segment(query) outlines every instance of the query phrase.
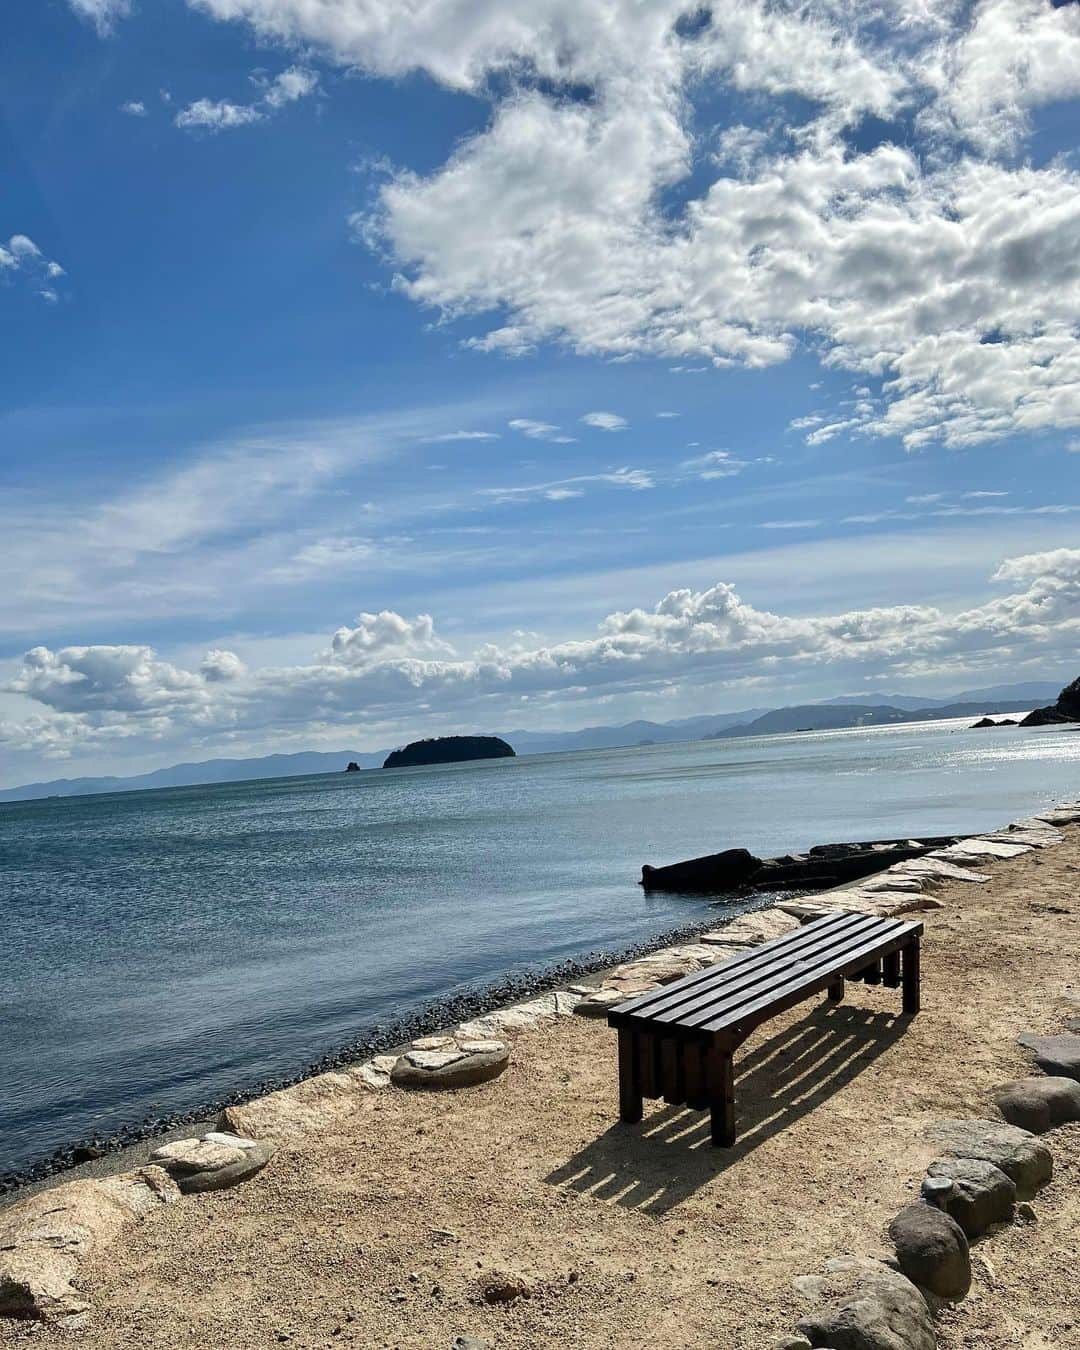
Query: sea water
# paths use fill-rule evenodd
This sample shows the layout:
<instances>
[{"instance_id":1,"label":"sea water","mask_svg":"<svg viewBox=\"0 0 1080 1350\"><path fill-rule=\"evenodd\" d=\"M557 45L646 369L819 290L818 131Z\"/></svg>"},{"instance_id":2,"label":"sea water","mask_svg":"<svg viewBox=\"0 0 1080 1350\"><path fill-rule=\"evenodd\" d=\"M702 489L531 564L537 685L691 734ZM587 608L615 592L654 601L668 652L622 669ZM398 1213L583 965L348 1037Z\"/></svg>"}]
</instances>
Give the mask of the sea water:
<instances>
[{"instance_id":1,"label":"sea water","mask_svg":"<svg viewBox=\"0 0 1080 1350\"><path fill-rule=\"evenodd\" d=\"M543 972L556 962L631 946L678 927L725 917L700 898L644 893L637 883L642 863L662 864L737 845L767 856L826 842L985 830L1080 792L1080 735L1071 731L969 730L962 721L534 756L440 767L318 776L0 804L0 1172L21 1168L59 1147L158 1115L187 1111L270 1076L294 1075L316 1059L440 998Z\"/></svg>"}]
</instances>

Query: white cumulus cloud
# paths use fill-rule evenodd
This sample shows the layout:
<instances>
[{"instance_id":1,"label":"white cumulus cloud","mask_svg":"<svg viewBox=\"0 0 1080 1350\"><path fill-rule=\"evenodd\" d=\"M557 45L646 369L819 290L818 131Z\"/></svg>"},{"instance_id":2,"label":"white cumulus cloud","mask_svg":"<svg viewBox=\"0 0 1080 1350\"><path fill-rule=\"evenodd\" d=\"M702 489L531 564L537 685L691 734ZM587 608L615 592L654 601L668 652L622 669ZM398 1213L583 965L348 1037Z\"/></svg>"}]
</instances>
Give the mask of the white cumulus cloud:
<instances>
[{"instance_id":1,"label":"white cumulus cloud","mask_svg":"<svg viewBox=\"0 0 1080 1350\"><path fill-rule=\"evenodd\" d=\"M60 757L118 739L179 740L241 734L282 733L351 725L358 717L409 721L480 721L489 726L519 713L521 698L573 698L642 693L685 684L803 678L817 668L834 679L901 678L932 668L974 674L1000 664L1038 661L1056 665L1074 657L1080 633L1080 549L1064 547L1003 560L992 580L1011 589L958 612L916 603L795 617L756 608L727 583L673 590L651 605L614 611L590 633L547 646L516 634L507 646L488 645L464 656L438 636L432 616L366 612L334 634L328 647L307 665L246 670L232 652L211 651L197 673L162 660L147 646L36 647L27 652L7 687L37 704L27 717L0 726L0 743Z\"/></svg>"},{"instance_id":2,"label":"white cumulus cloud","mask_svg":"<svg viewBox=\"0 0 1080 1350\"><path fill-rule=\"evenodd\" d=\"M403 293L449 317L493 313L497 322L471 346L509 355L552 341L604 359L657 356L682 373L735 364L762 367L785 361L806 343L828 364L882 379L883 402L812 430L813 445L843 434L899 437L907 446L973 446L1011 434L1080 425L1080 176L1065 160L1033 165L1022 157L1031 109L1080 95L1080 8L1037 0L911 0L855 6L835 0L742 0L703 8L697 0L473 0L465 14L459 0L189 0L218 19L248 23L260 37L320 51L325 58L390 79L420 71L446 87L493 99L491 119L432 171L393 173L358 224L395 257ZM756 121L700 126L696 114L718 96L745 100ZM887 135L854 142L849 132L869 114L896 127ZM694 181L687 203L671 205L670 192Z\"/></svg>"}]
</instances>

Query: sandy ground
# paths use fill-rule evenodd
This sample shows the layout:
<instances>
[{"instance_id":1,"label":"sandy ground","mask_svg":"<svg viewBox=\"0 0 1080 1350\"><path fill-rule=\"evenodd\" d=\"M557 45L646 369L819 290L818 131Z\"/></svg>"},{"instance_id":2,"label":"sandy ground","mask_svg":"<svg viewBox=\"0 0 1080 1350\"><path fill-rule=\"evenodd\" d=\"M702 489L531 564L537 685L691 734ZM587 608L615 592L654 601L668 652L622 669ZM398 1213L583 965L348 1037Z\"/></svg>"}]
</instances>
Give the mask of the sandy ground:
<instances>
[{"instance_id":1,"label":"sandy ground","mask_svg":"<svg viewBox=\"0 0 1080 1350\"><path fill-rule=\"evenodd\" d=\"M938 893L946 908L926 914L923 1014L910 1022L897 1016L899 992L854 985L840 1007L810 1003L760 1029L737 1061L741 1143L731 1152L709 1147L706 1116L651 1103L641 1126L621 1126L616 1120L615 1034L602 1024L573 1017L522 1035L506 1075L492 1084L451 1094L384 1092L365 1098L341 1132L281 1152L262 1175L234 1191L188 1199L130 1228L81 1280L97 1308L90 1329L78 1336L8 1324L0 1340L97 1347L423 1347L446 1350L464 1333L502 1350L685 1347L760 1350L791 1329L802 1308L790 1281L838 1254L885 1254L884 1225L914 1194L932 1153L922 1127L937 1116L988 1114L988 1089L1028 1070L1014 1037L1023 1030L1057 1030L1080 1010L1065 994L1080 983L1080 827L1063 846L996 865L986 886L955 884ZM977 1245L973 1294L940 1322L944 1350L1080 1348L1080 1125L1048 1135L1058 1167L1054 1183L1035 1200L1036 1221L1006 1228ZM527 1280L531 1296L491 1307L481 1291L499 1272Z\"/></svg>"}]
</instances>

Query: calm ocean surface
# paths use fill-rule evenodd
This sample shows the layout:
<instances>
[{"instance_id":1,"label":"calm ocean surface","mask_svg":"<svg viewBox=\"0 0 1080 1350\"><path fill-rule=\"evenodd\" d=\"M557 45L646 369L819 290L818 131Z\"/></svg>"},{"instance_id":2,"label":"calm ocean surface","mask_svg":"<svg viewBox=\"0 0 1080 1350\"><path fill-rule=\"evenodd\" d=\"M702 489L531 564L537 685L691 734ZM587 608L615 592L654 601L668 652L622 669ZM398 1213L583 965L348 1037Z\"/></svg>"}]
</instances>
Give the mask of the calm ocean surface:
<instances>
[{"instance_id":1,"label":"calm ocean surface","mask_svg":"<svg viewBox=\"0 0 1080 1350\"><path fill-rule=\"evenodd\" d=\"M296 1072L321 1055L430 1001L602 949L619 949L712 914L699 899L644 894L636 884L642 862L660 864L738 844L765 855L841 840L983 830L1080 792L1080 733L968 731L964 722L708 742L547 756L427 769L365 772L0 805L0 1172L24 1166L60 1146L157 1115L190 1109L268 1076Z\"/></svg>"}]
</instances>

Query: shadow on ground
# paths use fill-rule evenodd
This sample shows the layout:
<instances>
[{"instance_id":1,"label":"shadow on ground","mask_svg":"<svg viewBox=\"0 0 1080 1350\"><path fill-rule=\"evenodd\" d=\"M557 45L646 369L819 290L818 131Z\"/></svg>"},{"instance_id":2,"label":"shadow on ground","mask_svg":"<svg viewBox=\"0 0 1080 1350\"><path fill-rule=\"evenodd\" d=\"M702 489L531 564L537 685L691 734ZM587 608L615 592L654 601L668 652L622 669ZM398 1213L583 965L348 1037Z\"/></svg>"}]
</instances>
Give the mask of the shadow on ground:
<instances>
[{"instance_id":1,"label":"shadow on ground","mask_svg":"<svg viewBox=\"0 0 1080 1350\"><path fill-rule=\"evenodd\" d=\"M709 1113L665 1105L647 1114L638 1126L618 1122L545 1178L551 1185L564 1185L621 1206L654 1214L665 1213L794 1121L812 1111L857 1076L900 1038L911 1018L849 1006L825 1005L736 1060L737 1144L729 1150L711 1146ZM617 1115L618 1103L612 1100L612 1113Z\"/></svg>"}]
</instances>

